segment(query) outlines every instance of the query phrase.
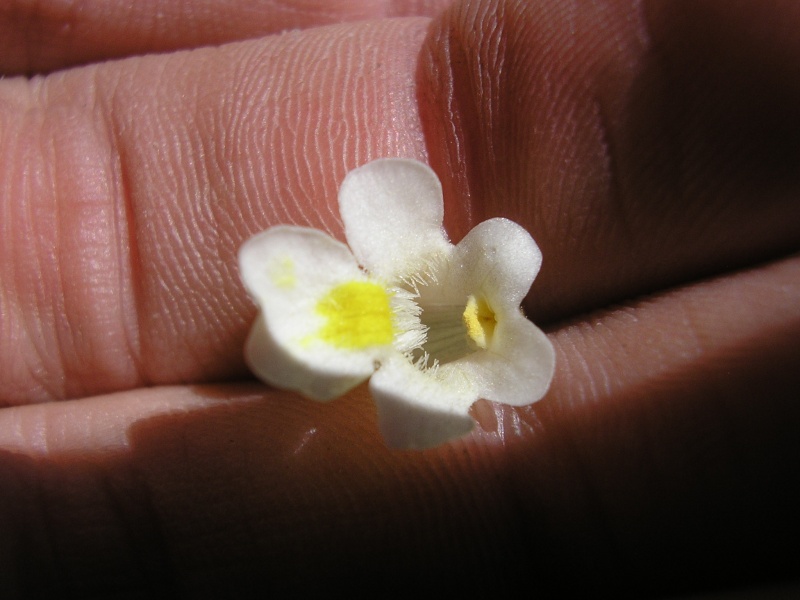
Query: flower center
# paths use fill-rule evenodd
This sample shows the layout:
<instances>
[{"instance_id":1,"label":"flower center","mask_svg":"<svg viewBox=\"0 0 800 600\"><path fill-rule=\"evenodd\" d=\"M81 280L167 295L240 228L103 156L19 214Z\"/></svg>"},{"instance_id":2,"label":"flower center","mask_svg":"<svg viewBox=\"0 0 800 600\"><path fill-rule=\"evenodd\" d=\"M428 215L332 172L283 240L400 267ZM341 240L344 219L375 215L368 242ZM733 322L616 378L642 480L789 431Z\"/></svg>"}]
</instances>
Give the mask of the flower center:
<instances>
[{"instance_id":1,"label":"flower center","mask_svg":"<svg viewBox=\"0 0 800 600\"><path fill-rule=\"evenodd\" d=\"M484 299L470 294L465 304L446 304L426 302L422 299L418 300L420 309L419 320L425 331L425 338L412 354L414 361L423 368L451 362L480 349L485 349L490 345L496 322L495 313Z\"/></svg>"},{"instance_id":2,"label":"flower center","mask_svg":"<svg viewBox=\"0 0 800 600\"><path fill-rule=\"evenodd\" d=\"M317 304L316 311L327 319L319 333L320 338L331 345L346 349L363 349L368 347L390 344L394 336L389 293L382 285L369 281L351 281L339 285L330 290Z\"/></svg>"}]
</instances>

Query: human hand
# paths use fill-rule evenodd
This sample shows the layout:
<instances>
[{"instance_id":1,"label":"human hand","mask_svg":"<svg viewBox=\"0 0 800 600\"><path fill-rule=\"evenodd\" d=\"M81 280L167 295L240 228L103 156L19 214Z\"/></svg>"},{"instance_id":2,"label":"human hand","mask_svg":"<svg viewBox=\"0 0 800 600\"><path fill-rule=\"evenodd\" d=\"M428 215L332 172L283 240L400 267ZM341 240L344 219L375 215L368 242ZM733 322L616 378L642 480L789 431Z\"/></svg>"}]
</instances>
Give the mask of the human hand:
<instances>
[{"instance_id":1,"label":"human hand","mask_svg":"<svg viewBox=\"0 0 800 600\"><path fill-rule=\"evenodd\" d=\"M95 37L35 56L36 25L8 43L6 72L66 67L74 61L98 63L37 79L0 81L2 219L0 377L5 407L0 412L0 547L3 596L174 592L194 596L336 587L377 575L389 590L437 577L495 591L522 581L541 594L595 590L648 595L757 583L797 575L795 464L800 454L796 334L800 331L800 171L800 44L795 40L800 12L793 2L524 3L499 1L463 3L433 18L352 22L223 46L98 64L106 56L187 47L271 33L270 20L206 18L209 30L186 28L174 13L107 50L119 21L98 18ZM235 253L246 237L274 223L302 223L340 235L335 190L348 170L381 155L427 160L443 180L447 229L456 241L478 220L504 215L526 226L543 251L544 263L526 304L528 316L548 330L558 353L556 378L546 399L522 410L479 402L473 409L481 427L469 438L426 452L392 452L384 447L364 388L325 406L251 382L242 361L241 344L255 312L237 276ZM298 26L336 22L331 12L308 10ZM71 22L76 29L94 14L91 4ZM6 28L16 13L0 11Z\"/></svg>"}]
</instances>

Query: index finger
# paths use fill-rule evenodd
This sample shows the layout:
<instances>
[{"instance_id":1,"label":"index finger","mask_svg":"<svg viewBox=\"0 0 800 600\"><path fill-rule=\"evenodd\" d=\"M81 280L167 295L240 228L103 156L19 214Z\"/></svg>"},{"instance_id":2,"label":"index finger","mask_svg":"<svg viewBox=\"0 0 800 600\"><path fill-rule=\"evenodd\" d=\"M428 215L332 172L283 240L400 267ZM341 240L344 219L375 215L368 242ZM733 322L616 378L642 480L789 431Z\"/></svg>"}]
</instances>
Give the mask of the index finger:
<instances>
[{"instance_id":1,"label":"index finger","mask_svg":"<svg viewBox=\"0 0 800 600\"><path fill-rule=\"evenodd\" d=\"M78 397L150 384L225 379L244 374L241 350L253 309L239 281L235 255L245 238L272 223L299 223L335 233L340 231L336 197L339 183L349 169L382 155L426 159L413 85L417 54L428 25L428 19L400 19L329 27L172 56L155 56L89 67L39 81L6 80L0 83L0 187L3 191L3 230L0 284L5 332L0 339L4 404Z\"/></svg>"}]
</instances>

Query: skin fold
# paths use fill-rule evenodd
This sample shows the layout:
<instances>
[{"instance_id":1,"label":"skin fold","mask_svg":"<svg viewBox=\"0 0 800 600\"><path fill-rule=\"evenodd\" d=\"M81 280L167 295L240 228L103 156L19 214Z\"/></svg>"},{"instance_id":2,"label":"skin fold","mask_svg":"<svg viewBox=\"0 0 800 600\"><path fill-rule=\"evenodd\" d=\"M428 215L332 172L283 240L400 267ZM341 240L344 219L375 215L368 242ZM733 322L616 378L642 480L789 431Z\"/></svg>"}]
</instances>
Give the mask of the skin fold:
<instances>
[{"instance_id":1,"label":"skin fold","mask_svg":"<svg viewBox=\"0 0 800 600\"><path fill-rule=\"evenodd\" d=\"M51 71L67 67L137 54L164 52L260 37L281 32L362 20L411 16L433 16L449 4L451 0L267 0L260 2L245 2L241 0L141 0L133 3L123 0L6 0L0 7L0 61L4 74L31 74Z\"/></svg>"},{"instance_id":2,"label":"skin fold","mask_svg":"<svg viewBox=\"0 0 800 600\"><path fill-rule=\"evenodd\" d=\"M781 585L798 579L796 463L800 455L798 384L800 317L800 73L799 8L793 1L668 1L391 3L376 6L275 2L255 17L232 0L225 3L172 3L159 14L158 4L14 2L0 10L0 71L33 75L0 81L0 597L151 597L154 593L209 597L359 587L368 591L452 589L510 591L520 584L545 597L575 591L642 597ZM311 225L342 239L335 192L348 170L383 155L427 161L443 181L446 227L454 242L481 220L502 215L527 227L543 251L544 265L525 303L526 314L549 333L558 354L551 392L538 404L516 409L479 401L472 410L480 426L465 439L421 453L386 450L365 387L325 405L255 383L242 362L242 344L255 312L236 270L236 250L246 238L274 223ZM141 18L122 20L123 10L141 10ZM91 25L92 37L71 35Z\"/></svg>"}]
</instances>

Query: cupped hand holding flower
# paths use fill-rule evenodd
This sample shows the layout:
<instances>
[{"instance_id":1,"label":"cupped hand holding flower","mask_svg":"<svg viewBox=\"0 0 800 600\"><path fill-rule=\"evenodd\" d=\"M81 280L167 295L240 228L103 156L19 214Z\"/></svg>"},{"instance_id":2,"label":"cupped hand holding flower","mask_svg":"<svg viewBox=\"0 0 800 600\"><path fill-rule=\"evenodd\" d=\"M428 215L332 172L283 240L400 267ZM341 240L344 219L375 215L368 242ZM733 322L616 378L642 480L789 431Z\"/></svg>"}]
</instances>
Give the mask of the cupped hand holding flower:
<instances>
[{"instance_id":1,"label":"cupped hand holding flower","mask_svg":"<svg viewBox=\"0 0 800 600\"><path fill-rule=\"evenodd\" d=\"M434 18L351 20L417 13L437 0L329 2L43 0L3 3L0 20L0 331L0 598L261 597L318 586L321 594L428 590L432 580L464 583L471 595L514 596L520 588L540 597L673 597L797 579L800 346L800 10L793 0L613 0L575 1L462 0ZM336 192L349 170L380 156L409 156L432 165L443 180L447 231L458 241L479 221L502 214L532 233L545 258L524 310L547 329L558 359L547 397L530 407L478 402L470 411L480 425L468 436L419 453L388 449L378 430L366 384L323 406L253 380L241 356L256 310L241 281L236 255L244 239L271 225L295 222L342 235ZM323 237L326 251L341 254L339 280L323 270L303 313L316 323L307 333L339 344L325 361L279 346L295 372L319 375L320 390L408 371L415 395L394 403L430 423L432 413L466 427L467 393L443 411L425 393L436 353L443 372L493 356L502 310L492 297L467 288L446 314L473 354L444 356L427 341L409 354L415 363L429 353L428 370L418 369L396 346L394 301L426 311L429 328L438 282L394 279L393 248L347 249ZM389 328L354 329L342 298L373 306L376 284L390 298L391 342L352 352L373 359L356 373L341 350ZM427 249L454 258L463 251L443 243L439 214L408 235L401 263ZM271 276L289 285L308 253L308 239ZM500 277L523 293L536 267ZM361 221L370 229L394 226L382 216ZM471 383L485 395L492 378Z\"/></svg>"}]
</instances>

